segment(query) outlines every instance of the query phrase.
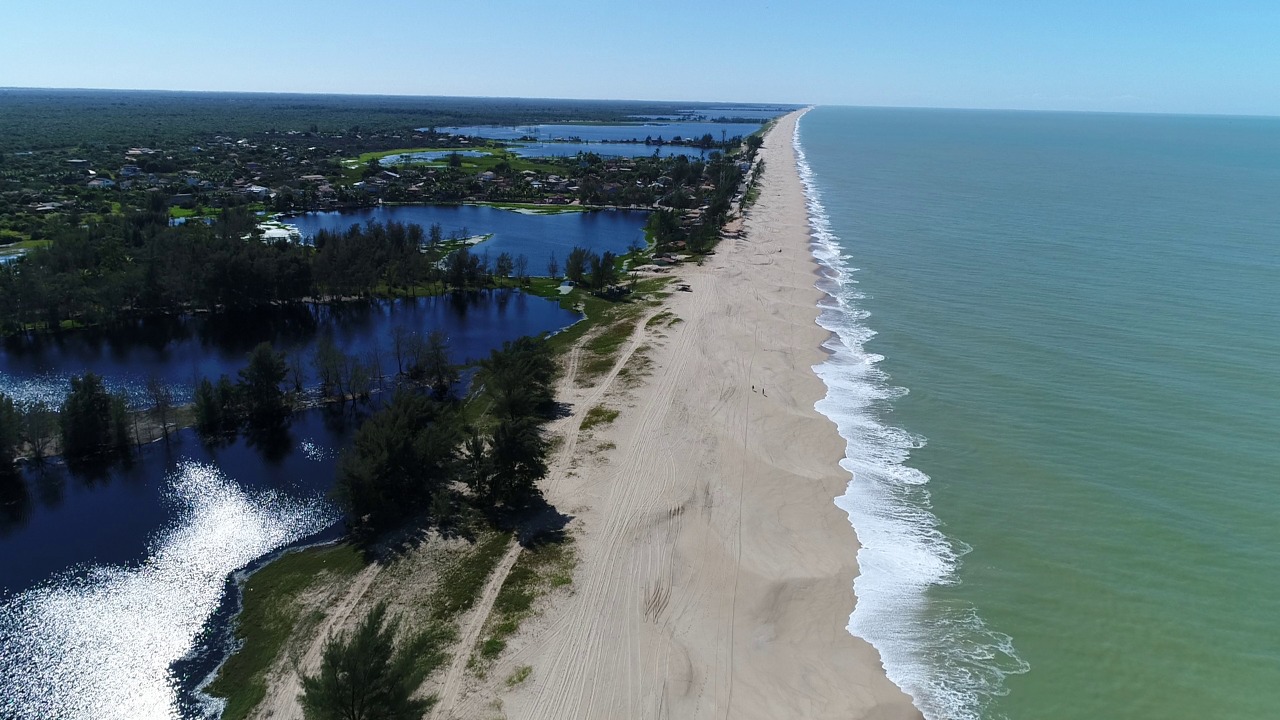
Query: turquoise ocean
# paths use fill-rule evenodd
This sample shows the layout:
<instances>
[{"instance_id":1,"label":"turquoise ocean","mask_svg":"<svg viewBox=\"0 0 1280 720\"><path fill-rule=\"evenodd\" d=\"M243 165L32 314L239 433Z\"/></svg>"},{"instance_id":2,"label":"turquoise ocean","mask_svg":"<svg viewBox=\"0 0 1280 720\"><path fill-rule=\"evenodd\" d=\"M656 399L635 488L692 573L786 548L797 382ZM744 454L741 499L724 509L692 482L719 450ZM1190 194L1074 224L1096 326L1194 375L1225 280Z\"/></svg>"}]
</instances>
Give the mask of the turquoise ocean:
<instances>
[{"instance_id":1,"label":"turquoise ocean","mask_svg":"<svg viewBox=\"0 0 1280 720\"><path fill-rule=\"evenodd\" d=\"M815 368L829 389L818 408L836 422L849 447L844 465L853 478L838 504L847 510L863 544L850 630L878 647L888 672L931 720L1246 719L1280 717L1280 119L822 107L803 116L795 136L825 297L819 323L833 332L828 360Z\"/></svg>"}]
</instances>

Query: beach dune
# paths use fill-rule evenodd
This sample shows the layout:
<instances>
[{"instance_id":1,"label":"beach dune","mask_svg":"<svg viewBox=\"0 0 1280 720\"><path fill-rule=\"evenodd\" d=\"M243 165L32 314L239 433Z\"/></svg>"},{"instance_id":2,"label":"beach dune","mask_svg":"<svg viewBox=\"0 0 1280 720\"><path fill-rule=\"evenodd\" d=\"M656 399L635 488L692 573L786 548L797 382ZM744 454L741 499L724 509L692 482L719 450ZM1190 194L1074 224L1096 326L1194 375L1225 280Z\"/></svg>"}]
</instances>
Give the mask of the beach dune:
<instances>
[{"instance_id":1,"label":"beach dune","mask_svg":"<svg viewBox=\"0 0 1280 720\"><path fill-rule=\"evenodd\" d=\"M681 269L693 292L674 292L638 331L624 352L647 358L648 375L627 387L612 377L599 387L572 391L568 402L607 405L621 410L617 421L578 439L577 466L556 468L545 490L550 501L572 517L579 559L573 589L523 630L492 676L528 664L530 678L502 696L501 710L507 717L558 720L584 718L919 718L908 697L887 679L875 649L847 632L858 546L846 516L833 502L849 479L838 465L845 448L832 423L813 409L825 388L812 370L828 334L816 325L815 265L809 250L805 201L791 142L797 113L783 118L766 138L761 195L746 217L744 238L724 240L703 266ZM462 702L453 715L463 718L481 710Z\"/></svg>"}]
</instances>

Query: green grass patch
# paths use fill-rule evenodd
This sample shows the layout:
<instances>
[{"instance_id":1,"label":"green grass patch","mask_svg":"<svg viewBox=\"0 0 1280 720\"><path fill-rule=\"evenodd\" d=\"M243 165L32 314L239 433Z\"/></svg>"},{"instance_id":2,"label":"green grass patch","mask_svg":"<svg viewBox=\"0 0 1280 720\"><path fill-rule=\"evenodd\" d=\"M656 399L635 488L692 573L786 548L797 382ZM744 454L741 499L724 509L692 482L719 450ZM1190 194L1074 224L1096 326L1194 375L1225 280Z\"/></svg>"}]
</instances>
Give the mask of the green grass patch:
<instances>
[{"instance_id":1,"label":"green grass patch","mask_svg":"<svg viewBox=\"0 0 1280 720\"><path fill-rule=\"evenodd\" d=\"M664 324L668 324L671 319L676 317L673 313L664 310L650 318L646 324L646 328L654 328Z\"/></svg>"},{"instance_id":2,"label":"green grass patch","mask_svg":"<svg viewBox=\"0 0 1280 720\"><path fill-rule=\"evenodd\" d=\"M615 353L634 331L644 307L653 304L654 297L670 295L661 291L672 278L647 278L637 282L632 293L621 300L613 301L597 297L579 288L561 296L558 289L562 281L544 277L531 279L525 290L531 294L557 300L565 310L579 310L585 314L586 319L550 337L548 342L556 353L566 353L586 336L600 328L604 328L584 344L585 354L579 366L580 384L607 372L613 367Z\"/></svg>"},{"instance_id":3,"label":"green grass patch","mask_svg":"<svg viewBox=\"0 0 1280 720\"><path fill-rule=\"evenodd\" d=\"M363 166L375 159L381 160L388 157L426 152L447 152L486 151L490 149L483 146L476 147L435 147L402 148L382 151L365 152L354 158L342 161L348 163L357 163Z\"/></svg>"},{"instance_id":4,"label":"green grass patch","mask_svg":"<svg viewBox=\"0 0 1280 720\"><path fill-rule=\"evenodd\" d=\"M177 206L169 207L169 214L170 218L193 218L197 217L210 218L215 218L222 212L217 208L211 208L200 206L192 208L185 208Z\"/></svg>"},{"instance_id":5,"label":"green grass patch","mask_svg":"<svg viewBox=\"0 0 1280 720\"><path fill-rule=\"evenodd\" d=\"M610 355L618 351L634 332L637 322L637 318L631 317L626 317L613 324L586 342L585 347L588 351L600 355Z\"/></svg>"},{"instance_id":6,"label":"green grass patch","mask_svg":"<svg viewBox=\"0 0 1280 720\"><path fill-rule=\"evenodd\" d=\"M609 408L602 405L598 405L588 410L580 425L580 430L587 431L597 426L612 423L620 414L618 410Z\"/></svg>"},{"instance_id":7,"label":"green grass patch","mask_svg":"<svg viewBox=\"0 0 1280 720\"><path fill-rule=\"evenodd\" d=\"M380 160L389 157L424 152L452 152L457 149L451 148L438 148L420 147L418 148L406 148L362 153L357 157L345 162L354 162L362 165L366 165L372 160L376 159Z\"/></svg>"},{"instance_id":8,"label":"green grass patch","mask_svg":"<svg viewBox=\"0 0 1280 720\"><path fill-rule=\"evenodd\" d=\"M532 671L532 667L528 665L522 665L515 670L506 680L507 687L513 687L524 682L530 676Z\"/></svg>"},{"instance_id":9,"label":"green grass patch","mask_svg":"<svg viewBox=\"0 0 1280 720\"><path fill-rule=\"evenodd\" d=\"M633 312L625 313L622 318L605 327L602 331L587 340L584 344L584 348L587 352L579 366L579 383L588 382L610 371L614 364L618 352L626 341L631 337L638 323L638 307Z\"/></svg>"},{"instance_id":10,"label":"green grass patch","mask_svg":"<svg viewBox=\"0 0 1280 720\"><path fill-rule=\"evenodd\" d=\"M50 247L52 240L35 240L27 239L25 235L8 230L2 230L0 234L0 256L19 255L37 249ZM5 233L14 233L9 236Z\"/></svg>"},{"instance_id":11,"label":"green grass patch","mask_svg":"<svg viewBox=\"0 0 1280 720\"><path fill-rule=\"evenodd\" d=\"M525 549L509 572L495 601L476 655L472 659L472 667L480 668L498 656L506 648L506 640L517 632L522 621L533 614L535 601L542 593L571 583L577 560L572 538L567 537L554 542L548 542Z\"/></svg>"},{"instance_id":12,"label":"green grass patch","mask_svg":"<svg viewBox=\"0 0 1280 720\"><path fill-rule=\"evenodd\" d=\"M675 279L671 277L654 277L640 280L636 283L635 292L638 294L651 294L660 292Z\"/></svg>"},{"instance_id":13,"label":"green grass patch","mask_svg":"<svg viewBox=\"0 0 1280 720\"><path fill-rule=\"evenodd\" d=\"M459 558L443 569L438 589L428 601L430 611L436 620L449 620L471 608L483 590L484 584L506 551L511 539L509 533L497 533L483 537L477 543L474 550Z\"/></svg>"},{"instance_id":14,"label":"green grass patch","mask_svg":"<svg viewBox=\"0 0 1280 720\"><path fill-rule=\"evenodd\" d=\"M590 211L594 208L583 206L561 205L527 203L478 201L470 204L486 206L502 209L529 211L535 214L542 214L549 215L571 213L580 213Z\"/></svg>"},{"instance_id":15,"label":"green grass patch","mask_svg":"<svg viewBox=\"0 0 1280 720\"><path fill-rule=\"evenodd\" d=\"M490 637L481 644L480 651L481 658L489 659L496 658L506 648L506 642L501 639Z\"/></svg>"},{"instance_id":16,"label":"green grass patch","mask_svg":"<svg viewBox=\"0 0 1280 720\"><path fill-rule=\"evenodd\" d=\"M292 637L305 637L324 621L323 611L305 612L298 599L307 591L323 583L333 584L356 575L366 564L358 549L346 543L289 553L255 572L244 585L244 607L237 619L236 636L243 645L228 659L206 691L228 701L223 720L241 720L261 703L266 693L266 676ZM441 571L440 582L425 603L426 621L408 624L419 628L405 640L404 649L415 658L415 683L420 683L448 662L450 645L457 640L456 617L472 607L512 539L509 533L489 533L466 551L457 554Z\"/></svg>"},{"instance_id":17,"label":"green grass patch","mask_svg":"<svg viewBox=\"0 0 1280 720\"><path fill-rule=\"evenodd\" d=\"M445 153L460 152L483 152L488 154L480 157L462 156L460 169L474 174L494 169L504 161L508 162L514 172L519 173L527 169L544 174L565 174L565 167L519 156L503 147L493 144L446 148L406 148L363 153L356 157L343 160L344 174L349 179L353 177L357 178L370 161L376 159L380 161L386 158L423 152L441 152ZM433 167L448 167L448 156L433 160L412 161L414 165Z\"/></svg>"},{"instance_id":18,"label":"green grass patch","mask_svg":"<svg viewBox=\"0 0 1280 720\"><path fill-rule=\"evenodd\" d=\"M354 576L366 565L363 557L353 546L344 543L287 553L251 575L243 589L243 608L236 621L235 636L243 644L220 669L217 678L205 689L211 695L225 699L227 703L222 720L238 720L247 716L265 697L267 673L300 620L301 610L296 600L316 583ZM310 622L319 622L312 614Z\"/></svg>"}]
</instances>

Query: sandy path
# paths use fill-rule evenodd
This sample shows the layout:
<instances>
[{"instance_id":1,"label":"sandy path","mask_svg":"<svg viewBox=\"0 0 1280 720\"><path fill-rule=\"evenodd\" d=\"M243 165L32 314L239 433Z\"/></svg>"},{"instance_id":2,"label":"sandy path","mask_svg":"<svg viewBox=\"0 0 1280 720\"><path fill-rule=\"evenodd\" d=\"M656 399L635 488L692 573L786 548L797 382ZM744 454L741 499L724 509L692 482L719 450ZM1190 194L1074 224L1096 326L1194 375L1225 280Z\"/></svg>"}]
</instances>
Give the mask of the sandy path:
<instances>
[{"instance_id":1,"label":"sandy path","mask_svg":"<svg viewBox=\"0 0 1280 720\"><path fill-rule=\"evenodd\" d=\"M875 649L844 631L854 600L856 540L844 514L833 503L847 481L838 465L844 447L832 424L812 409L825 390L810 367L821 361L820 344L827 335L815 323L817 299L804 202L790 142L795 117L788 117L768 136L762 195L745 223L745 239L724 241L705 267L682 269L694 293L674 293L666 305L684 322L648 329L642 320L626 354L645 342L652 347L653 374L629 394L630 402L614 425L597 430L597 439L617 445L603 457L581 457L577 473L556 472L545 488L549 501L574 515L580 559L572 594L560 599L512 645L503 666L532 665L531 679L502 696L503 713L512 718L917 718L908 698L885 678ZM616 398L617 367L594 388L571 398L578 415L612 392Z\"/></svg>"},{"instance_id":2,"label":"sandy path","mask_svg":"<svg viewBox=\"0 0 1280 720\"><path fill-rule=\"evenodd\" d=\"M520 545L513 540L488 579L484 592L477 600L464 624L459 640L455 645L448 672L442 681L437 703L428 717L434 718L446 718L450 716L464 682L467 665L489 614L505 580L515 563L522 549Z\"/></svg>"},{"instance_id":3,"label":"sandy path","mask_svg":"<svg viewBox=\"0 0 1280 720\"><path fill-rule=\"evenodd\" d=\"M556 487L572 469L581 431L580 427L588 411L602 401L620 373L643 342L645 323L661 310L652 310L642 316L636 329L603 379L585 390L577 386L577 377L582 353L581 344L570 351L564 362L564 371L557 388L557 399L572 404L573 412L549 425L549 433L560 436L563 440L549 467L544 489ZM449 671L441 684L439 699L429 717L435 720L465 717L481 711L476 702L466 703L466 696L477 684L467 677L467 665L502 585L518 558L521 548L515 541L489 579L485 592L476 602L460 639L455 648Z\"/></svg>"},{"instance_id":4,"label":"sandy path","mask_svg":"<svg viewBox=\"0 0 1280 720\"><path fill-rule=\"evenodd\" d=\"M276 677L269 679L269 690L263 702L250 714L250 718L301 718L303 714L298 698L302 688L300 674L314 674L320 666L325 643L330 636L352 630L364 617L364 613L355 613L356 609L381 571L382 566L376 562L367 566L356 575L339 598L326 608L324 619L314 633L304 653L296 661L277 664Z\"/></svg>"}]
</instances>

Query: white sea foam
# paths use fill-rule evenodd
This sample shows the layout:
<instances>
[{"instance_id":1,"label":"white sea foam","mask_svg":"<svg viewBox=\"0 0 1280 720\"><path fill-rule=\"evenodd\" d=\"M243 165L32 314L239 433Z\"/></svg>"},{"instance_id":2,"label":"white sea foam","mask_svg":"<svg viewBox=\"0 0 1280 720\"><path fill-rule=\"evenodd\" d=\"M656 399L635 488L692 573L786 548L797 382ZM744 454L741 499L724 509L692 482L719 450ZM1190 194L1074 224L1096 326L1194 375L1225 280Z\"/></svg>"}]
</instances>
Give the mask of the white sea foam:
<instances>
[{"instance_id":1,"label":"white sea foam","mask_svg":"<svg viewBox=\"0 0 1280 720\"><path fill-rule=\"evenodd\" d=\"M878 365L883 358L864 349L876 333L866 322L870 314L858 304L865 298L857 288L856 269L834 233L812 170L803 151L798 122L793 138L799 173L806 192L813 254L824 272L817 286L830 296L821 302L818 324L833 334L824 345L832 354L814 369L829 389L815 408L834 421L847 444L846 457L840 464L853 475L844 495L835 501L848 514L862 544L858 554L860 573L853 586L858 600L847 629L870 643L879 651L888 677L909 694L928 720L978 720L991 698L1005 694L1004 678L1030 668L1013 650L1011 638L988 628L973 607L950 605L930 598L931 588L955 584L961 559L971 548L944 536L931 509L928 476L907 464L912 450L922 448L926 439L881 422L892 401L907 394L907 389L894 387Z\"/></svg>"},{"instance_id":2,"label":"white sea foam","mask_svg":"<svg viewBox=\"0 0 1280 720\"><path fill-rule=\"evenodd\" d=\"M137 567L95 566L75 577L66 577L12 597L0 610L0 716L20 720L40 718L145 720L179 718L177 686L169 667L189 651L206 621L218 607L228 574L269 552L318 531L334 521L336 512L320 500L291 500L271 492L249 493L210 465L186 461L168 479L170 496L179 510L176 522L152 541L147 558Z\"/></svg>"}]
</instances>

